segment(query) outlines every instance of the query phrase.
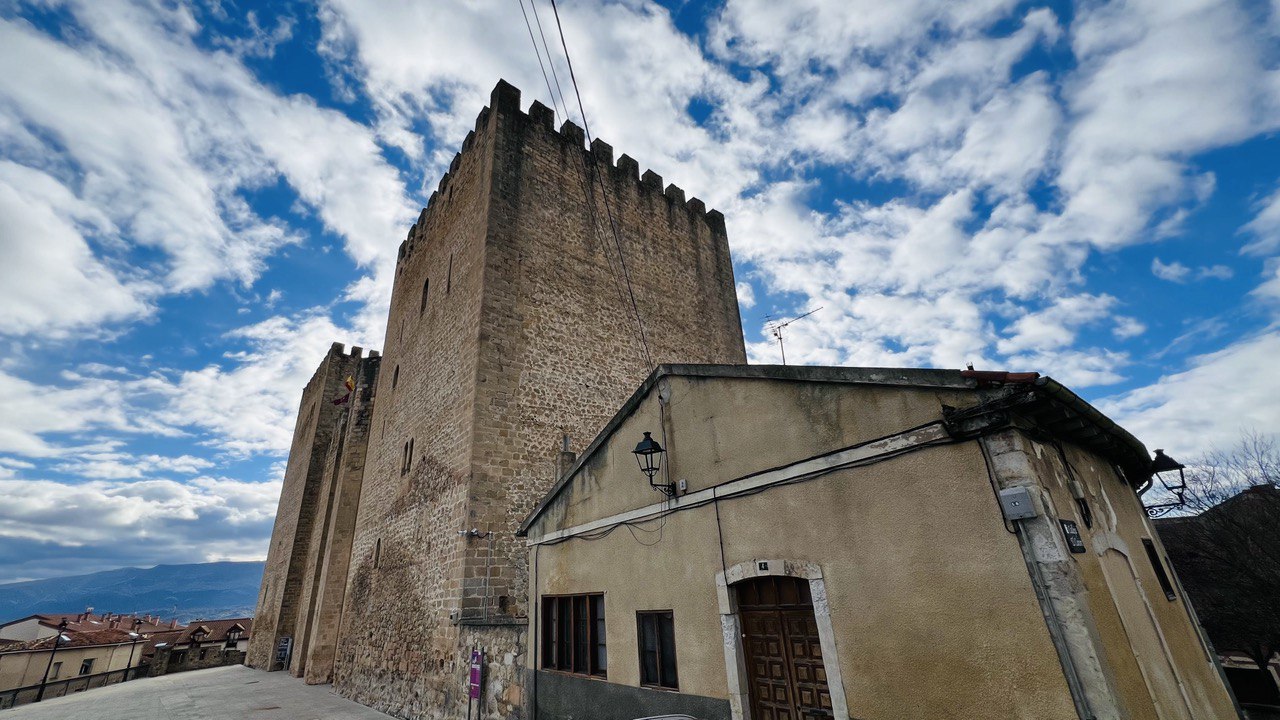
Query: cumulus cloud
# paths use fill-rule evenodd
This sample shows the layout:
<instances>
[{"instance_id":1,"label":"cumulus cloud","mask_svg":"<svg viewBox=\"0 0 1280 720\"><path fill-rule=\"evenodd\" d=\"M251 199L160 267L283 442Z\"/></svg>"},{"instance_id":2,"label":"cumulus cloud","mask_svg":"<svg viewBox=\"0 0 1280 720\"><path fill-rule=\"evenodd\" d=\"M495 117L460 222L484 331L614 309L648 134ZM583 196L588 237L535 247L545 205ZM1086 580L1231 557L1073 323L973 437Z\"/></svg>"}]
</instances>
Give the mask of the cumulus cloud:
<instances>
[{"instance_id":1,"label":"cumulus cloud","mask_svg":"<svg viewBox=\"0 0 1280 720\"><path fill-rule=\"evenodd\" d=\"M1190 280L1214 279L1225 280L1234 277L1234 271L1229 267L1221 264L1191 268L1177 261L1164 263L1157 257L1152 260L1151 268L1152 274L1160 279L1177 283L1184 283Z\"/></svg>"},{"instance_id":2,"label":"cumulus cloud","mask_svg":"<svg viewBox=\"0 0 1280 720\"><path fill-rule=\"evenodd\" d=\"M1252 429L1280 428L1280 379L1273 369L1280 346L1280 334L1269 332L1233 343L1221 350L1194 357L1187 370L1163 375L1158 382L1097 402L1100 409L1142 439L1159 447L1178 448L1175 456L1193 456L1212 449L1232 446L1242 434Z\"/></svg>"},{"instance_id":3,"label":"cumulus cloud","mask_svg":"<svg viewBox=\"0 0 1280 720\"><path fill-rule=\"evenodd\" d=\"M264 541L269 535L281 486L278 481L251 482L204 476L183 482L155 479L122 482L101 480L78 483L0 477L0 493L7 499L0 507L0 583L20 578L91 572L125 563L142 565L260 558Z\"/></svg>"},{"instance_id":4,"label":"cumulus cloud","mask_svg":"<svg viewBox=\"0 0 1280 720\"><path fill-rule=\"evenodd\" d=\"M404 226L415 214L397 171L383 159L372 130L303 96L281 96L259 82L234 54L202 51L193 40L200 28L189 9L118 0L59 2L76 31L56 39L20 19L0 19L0 63L25 70L9 74L0 87L0 139L12 159L0 168L0 199L5 214L26 237L51 237L51 252L34 261L51 272L0 284L0 297L16 310L0 321L0 331L19 335L39 328L45 333L141 316L159 294L203 289L222 279L252 285L274 251L301 238L278 218L258 216L242 193L283 179L332 231L345 239L348 252L357 263L386 273ZM140 248L159 252L157 262L141 262Z\"/></svg>"}]
</instances>

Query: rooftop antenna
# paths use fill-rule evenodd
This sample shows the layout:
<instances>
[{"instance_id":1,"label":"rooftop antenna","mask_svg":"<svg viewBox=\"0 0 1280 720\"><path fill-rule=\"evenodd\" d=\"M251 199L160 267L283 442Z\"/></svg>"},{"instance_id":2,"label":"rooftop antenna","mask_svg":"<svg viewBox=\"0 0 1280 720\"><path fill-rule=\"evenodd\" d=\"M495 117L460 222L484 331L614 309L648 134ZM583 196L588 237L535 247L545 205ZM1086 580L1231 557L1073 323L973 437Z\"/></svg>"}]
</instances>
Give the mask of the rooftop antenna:
<instances>
[{"instance_id":1,"label":"rooftop antenna","mask_svg":"<svg viewBox=\"0 0 1280 720\"><path fill-rule=\"evenodd\" d=\"M769 331L778 341L782 359L782 364L786 366L785 350L782 330L791 324L811 315L822 309L822 305L801 315L786 321L768 323L766 326Z\"/></svg>"}]
</instances>

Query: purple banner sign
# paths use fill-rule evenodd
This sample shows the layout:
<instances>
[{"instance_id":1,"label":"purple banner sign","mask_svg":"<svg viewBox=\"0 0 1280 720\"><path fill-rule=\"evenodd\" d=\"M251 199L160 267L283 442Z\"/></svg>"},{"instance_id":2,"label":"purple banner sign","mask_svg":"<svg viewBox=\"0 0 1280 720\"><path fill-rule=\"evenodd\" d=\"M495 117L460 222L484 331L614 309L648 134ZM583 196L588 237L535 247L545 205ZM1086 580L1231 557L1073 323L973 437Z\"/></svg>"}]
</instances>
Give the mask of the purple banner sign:
<instances>
[{"instance_id":1,"label":"purple banner sign","mask_svg":"<svg viewBox=\"0 0 1280 720\"><path fill-rule=\"evenodd\" d=\"M470 693L469 697L473 699L479 699L481 696L481 681L483 658L483 653L479 650L473 650L471 657L469 687Z\"/></svg>"}]
</instances>

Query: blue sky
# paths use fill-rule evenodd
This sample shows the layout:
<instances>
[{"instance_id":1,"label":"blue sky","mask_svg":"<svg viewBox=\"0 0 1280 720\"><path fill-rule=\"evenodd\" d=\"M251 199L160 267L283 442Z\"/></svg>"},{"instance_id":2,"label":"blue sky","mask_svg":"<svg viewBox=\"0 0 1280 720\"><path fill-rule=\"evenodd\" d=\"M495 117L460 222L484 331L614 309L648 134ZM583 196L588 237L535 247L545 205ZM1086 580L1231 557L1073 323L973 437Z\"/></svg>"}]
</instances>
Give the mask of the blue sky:
<instances>
[{"instance_id":1,"label":"blue sky","mask_svg":"<svg viewBox=\"0 0 1280 720\"><path fill-rule=\"evenodd\" d=\"M1280 426L1280 313L1280 3L1197 0L1049 3L1002 0L841 0L690 2L563 0L559 9L593 133L726 214L751 361L778 361L766 320L824 308L787 330L787 359L798 363L1034 369L1064 382L1154 446L1186 458ZM248 2L244 0L0 0L0 322L7 349L0 362L9 407L0 424L0 582L129 565L263 557L300 390L331 341L380 348L396 248L500 77L553 105L517 0ZM532 20L541 19L559 78L568 80L548 0L523 0Z\"/></svg>"}]
</instances>

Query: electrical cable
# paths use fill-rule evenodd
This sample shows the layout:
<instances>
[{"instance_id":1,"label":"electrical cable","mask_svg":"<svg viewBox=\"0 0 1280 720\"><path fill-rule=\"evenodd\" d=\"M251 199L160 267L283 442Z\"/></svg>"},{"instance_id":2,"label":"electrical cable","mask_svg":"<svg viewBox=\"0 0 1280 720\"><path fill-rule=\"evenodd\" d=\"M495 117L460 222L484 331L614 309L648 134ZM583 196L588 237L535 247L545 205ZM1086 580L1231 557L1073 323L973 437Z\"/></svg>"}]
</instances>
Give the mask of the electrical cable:
<instances>
[{"instance_id":1,"label":"electrical cable","mask_svg":"<svg viewBox=\"0 0 1280 720\"><path fill-rule=\"evenodd\" d=\"M610 208L607 190L604 185L602 177L597 173L603 201L618 253L619 261L638 328L643 352L648 366L653 367L653 361L649 350L645 328L636 300L633 286L626 265L618 228ZM552 7L575 94L588 144L593 141L577 81L558 11L556 0L551 0Z\"/></svg>"},{"instance_id":2,"label":"electrical cable","mask_svg":"<svg viewBox=\"0 0 1280 720\"><path fill-rule=\"evenodd\" d=\"M560 101L566 119L570 118L567 104L564 100L563 94L556 70L540 19L540 15L538 12L536 0L530 0L530 5L533 10L536 23L539 29L539 34L543 42L543 47L548 59L548 63L551 67L552 76L555 82L556 88L560 96ZM552 98L554 105L555 99L554 94Z\"/></svg>"},{"instance_id":3,"label":"electrical cable","mask_svg":"<svg viewBox=\"0 0 1280 720\"><path fill-rule=\"evenodd\" d=\"M518 0L527 29L537 57L542 74L548 90L549 95L553 105L553 112L557 112L555 100L555 94L552 90L550 80L547 75L546 69L542 61L542 54L533 35L532 28L528 20L528 16L524 4L524 0ZM548 54L548 62L551 58Z\"/></svg>"}]
</instances>

